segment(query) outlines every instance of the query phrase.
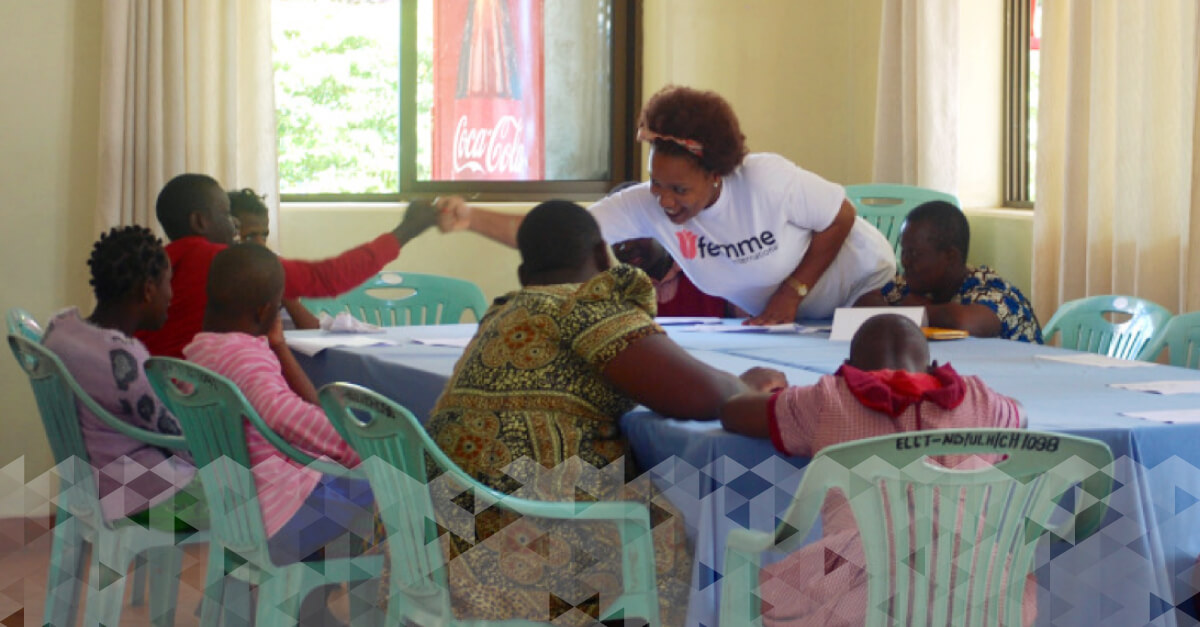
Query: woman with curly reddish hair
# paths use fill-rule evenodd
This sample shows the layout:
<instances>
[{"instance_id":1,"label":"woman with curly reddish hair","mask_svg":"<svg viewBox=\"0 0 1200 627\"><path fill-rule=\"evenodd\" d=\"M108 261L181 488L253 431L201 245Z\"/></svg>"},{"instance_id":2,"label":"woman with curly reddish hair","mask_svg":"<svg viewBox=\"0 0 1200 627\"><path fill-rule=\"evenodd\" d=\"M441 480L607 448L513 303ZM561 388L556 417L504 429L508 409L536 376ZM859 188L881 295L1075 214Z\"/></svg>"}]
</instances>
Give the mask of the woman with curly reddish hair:
<instances>
[{"instance_id":1,"label":"woman with curly reddish hair","mask_svg":"<svg viewBox=\"0 0 1200 627\"><path fill-rule=\"evenodd\" d=\"M895 255L883 234L857 216L842 187L801 168L779 155L747 152L738 121L729 104L715 92L668 85L649 99L638 122L638 140L650 143L650 180L597 202L591 209L608 243L652 236L670 252L690 279L704 292L725 298L752 314L748 324L775 324L802 318L829 318L837 307L850 306L862 295L879 289L895 275ZM457 197L441 201L441 231L468 229L510 245L521 217L474 209Z\"/></svg>"}]
</instances>

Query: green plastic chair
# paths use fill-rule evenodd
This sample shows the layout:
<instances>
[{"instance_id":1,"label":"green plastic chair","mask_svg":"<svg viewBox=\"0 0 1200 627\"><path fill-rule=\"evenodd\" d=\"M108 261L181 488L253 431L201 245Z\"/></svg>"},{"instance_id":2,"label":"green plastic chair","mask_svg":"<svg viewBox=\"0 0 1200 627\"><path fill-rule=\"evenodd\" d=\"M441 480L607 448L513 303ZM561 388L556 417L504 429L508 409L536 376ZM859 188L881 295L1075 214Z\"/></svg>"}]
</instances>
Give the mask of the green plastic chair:
<instances>
[{"instance_id":1,"label":"green plastic chair","mask_svg":"<svg viewBox=\"0 0 1200 627\"><path fill-rule=\"evenodd\" d=\"M14 335L18 335L35 342L41 342L43 331L41 327L35 318L25 310L20 308L12 308L7 313L7 333Z\"/></svg>"},{"instance_id":2,"label":"green plastic chair","mask_svg":"<svg viewBox=\"0 0 1200 627\"><path fill-rule=\"evenodd\" d=\"M1195 369L1200 368L1200 312L1193 312L1172 317L1161 332L1157 334L1149 347L1145 351L1147 360L1156 360L1165 347L1168 351L1171 365Z\"/></svg>"},{"instance_id":3,"label":"green plastic chair","mask_svg":"<svg viewBox=\"0 0 1200 627\"><path fill-rule=\"evenodd\" d=\"M451 609L444 558L433 521L437 519L427 483L426 456L458 485L473 492L477 510L490 505L525 516L576 521L610 521L617 524L623 540L623 578L625 593L609 607L605 620L639 617L656 626L660 624L649 513L644 505L628 502L551 502L523 499L495 491L470 477L445 455L408 410L371 390L347 383L334 383L321 387L319 400L334 425L363 459L363 468L377 497L381 516L387 530L392 569L387 625L415 624L428 625L527 625L524 621L508 620L501 623L455 620Z\"/></svg>"},{"instance_id":4,"label":"green plastic chair","mask_svg":"<svg viewBox=\"0 0 1200 627\"><path fill-rule=\"evenodd\" d=\"M900 256L900 240L903 224L909 212L915 207L928 201L941 200L960 207L958 199L953 195L921 187L893 184L859 184L845 186L846 196L855 206L859 215L878 228L892 245L898 261Z\"/></svg>"},{"instance_id":5,"label":"green plastic chair","mask_svg":"<svg viewBox=\"0 0 1200 627\"><path fill-rule=\"evenodd\" d=\"M721 593L721 625L762 625L759 589L760 553L769 550L789 552L802 546L830 489L840 489L847 497L860 530L867 573L866 627L889 624L996 625L1002 608L1008 624L1019 624L1026 575L1032 570L1036 543L1047 529L1065 538L1073 521L1077 542L1096 529L1107 513L1107 499L1112 486L1112 452L1103 442L1061 434L999 429L966 429L914 432L878 437L826 447L813 458L789 507L774 533L737 529L728 534ZM1008 456L993 466L972 470L954 470L926 461L926 455L997 454ZM1083 509L1077 516L1056 516L1056 501L1078 483L1083 486L1075 501ZM1006 578L1002 576L1007 558L1012 560ZM961 502L963 520L958 520Z\"/></svg>"},{"instance_id":6,"label":"green plastic chair","mask_svg":"<svg viewBox=\"0 0 1200 627\"><path fill-rule=\"evenodd\" d=\"M1079 299L1063 303L1043 328L1043 337L1047 344L1055 333L1061 333L1060 343L1061 347L1105 355L1113 358L1147 360L1154 358L1152 341L1170 320L1170 311L1150 301L1135 297L1118 295L1102 295ZM1121 323L1113 323L1104 317L1109 313L1126 314L1132 317Z\"/></svg>"},{"instance_id":7,"label":"green plastic chair","mask_svg":"<svg viewBox=\"0 0 1200 627\"><path fill-rule=\"evenodd\" d=\"M127 519L109 523L102 514L94 472L84 443L76 407L81 404L111 428L127 436L152 445L175 450L188 450L184 438L144 430L113 417L81 388L54 353L37 342L18 335L8 335L8 341L15 358L29 378L56 463L60 483L58 495L43 625L75 625L81 583L87 568L88 591L84 625L119 625L128 569L137 557L148 555L151 618L154 625L172 626L183 558L180 543L205 541L207 532L177 533L143 527ZM185 512L193 526L204 527L202 509ZM85 544L92 545L90 567L85 563ZM135 583L133 603L139 604L139 585Z\"/></svg>"},{"instance_id":8,"label":"green plastic chair","mask_svg":"<svg viewBox=\"0 0 1200 627\"><path fill-rule=\"evenodd\" d=\"M488 308L485 298L478 286L466 280L443 276L402 272L385 271L354 289L336 298L324 299L301 299L303 304L314 313L325 311L332 315L345 310L360 320L381 326L403 326L459 323L465 310L471 310L477 322Z\"/></svg>"},{"instance_id":9,"label":"green plastic chair","mask_svg":"<svg viewBox=\"0 0 1200 627\"><path fill-rule=\"evenodd\" d=\"M362 477L362 473L329 462L318 460L292 446L268 426L231 381L205 368L175 358L151 357L144 368L153 387L180 422L196 462L210 511L211 535L208 567L201 613L202 627L217 627L219 610L225 608L226 625L232 620L248 620L251 615L246 587L227 585L228 577L259 586L254 624L260 627L279 627L296 624L302 599L324 584L361 581L380 578L383 566L382 555L363 555L277 565L270 558L247 447L246 429L254 428L288 457L326 474ZM352 621L370 615L369 604L352 590L351 599Z\"/></svg>"}]
</instances>

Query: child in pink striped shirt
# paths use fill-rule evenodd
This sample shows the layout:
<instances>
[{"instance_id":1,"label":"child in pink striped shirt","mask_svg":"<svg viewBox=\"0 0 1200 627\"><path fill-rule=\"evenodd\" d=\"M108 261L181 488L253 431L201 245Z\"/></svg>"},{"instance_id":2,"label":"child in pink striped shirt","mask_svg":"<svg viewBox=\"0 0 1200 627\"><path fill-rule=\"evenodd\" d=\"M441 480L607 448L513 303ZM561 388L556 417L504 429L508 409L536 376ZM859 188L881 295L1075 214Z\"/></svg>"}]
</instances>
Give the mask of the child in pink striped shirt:
<instances>
[{"instance_id":1,"label":"child in pink striped shirt","mask_svg":"<svg viewBox=\"0 0 1200 627\"><path fill-rule=\"evenodd\" d=\"M283 269L274 253L262 246L241 243L219 252L212 262L207 288L207 302L203 329L183 351L187 359L228 378L236 384L267 425L288 442L309 453L353 468L361 459L338 434L319 405L314 386L301 369L284 340L278 314L283 293ZM303 560L354 527L370 523L374 499L366 480L328 476L299 464L284 455L247 423L246 436L254 480L272 557L278 564Z\"/></svg>"},{"instance_id":2,"label":"child in pink striped shirt","mask_svg":"<svg viewBox=\"0 0 1200 627\"><path fill-rule=\"evenodd\" d=\"M785 455L812 457L828 445L908 431L953 428L1024 428L1025 420L1019 403L992 390L975 376L960 376L948 365L930 365L929 347L920 329L905 317L887 313L866 320L852 339L849 359L835 374L823 376L815 385L790 387L773 393L746 393L731 398L722 409L721 421L726 430L769 439ZM866 582L863 553L857 526L847 500L838 491L828 495L822 508L822 538L764 569L761 590L765 625L861 626L865 620ZM1031 574L1027 581L1021 623L1030 626L1036 615L1036 582Z\"/></svg>"}]
</instances>

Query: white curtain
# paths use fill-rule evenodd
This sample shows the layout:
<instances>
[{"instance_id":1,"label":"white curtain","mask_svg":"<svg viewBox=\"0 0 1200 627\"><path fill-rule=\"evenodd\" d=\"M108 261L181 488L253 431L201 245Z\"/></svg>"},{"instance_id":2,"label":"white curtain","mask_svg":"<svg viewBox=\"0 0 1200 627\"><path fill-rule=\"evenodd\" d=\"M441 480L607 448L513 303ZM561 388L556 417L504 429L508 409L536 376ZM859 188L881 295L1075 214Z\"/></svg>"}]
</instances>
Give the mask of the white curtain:
<instances>
[{"instance_id":1,"label":"white curtain","mask_svg":"<svg viewBox=\"0 0 1200 627\"><path fill-rule=\"evenodd\" d=\"M873 182L909 184L956 194L957 187L959 14L959 0L884 0L881 27L873 173Z\"/></svg>"},{"instance_id":2,"label":"white curtain","mask_svg":"<svg viewBox=\"0 0 1200 627\"><path fill-rule=\"evenodd\" d=\"M251 187L268 195L272 223L277 223L278 192L277 153L270 29L270 0L104 0L102 12L100 163L96 226L99 230L136 223L158 229L153 203L166 180L185 172L208 173L228 189Z\"/></svg>"},{"instance_id":3,"label":"white curtain","mask_svg":"<svg viewBox=\"0 0 1200 627\"><path fill-rule=\"evenodd\" d=\"M1043 9L1034 223L1033 298L1039 319L1046 321L1063 301L1099 294L1123 294L1144 297L1177 312L1200 310L1200 143L1196 135L1200 104L1197 98L1197 9L1195 0L1122 1L1118 0L1045 0Z\"/></svg>"}]
</instances>

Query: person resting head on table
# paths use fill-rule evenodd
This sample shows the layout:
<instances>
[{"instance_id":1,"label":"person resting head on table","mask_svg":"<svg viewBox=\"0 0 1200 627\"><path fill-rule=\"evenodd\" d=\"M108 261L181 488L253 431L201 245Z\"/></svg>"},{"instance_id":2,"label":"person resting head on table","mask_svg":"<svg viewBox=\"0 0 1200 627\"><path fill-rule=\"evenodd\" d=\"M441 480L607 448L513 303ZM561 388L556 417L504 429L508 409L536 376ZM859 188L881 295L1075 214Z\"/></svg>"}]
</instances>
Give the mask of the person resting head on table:
<instances>
[{"instance_id":1,"label":"person resting head on table","mask_svg":"<svg viewBox=\"0 0 1200 627\"><path fill-rule=\"evenodd\" d=\"M866 294L856 302L856 306L908 305L925 306L930 326L963 330L976 337L997 337L1025 342L1042 343L1041 327L1027 298L1013 285L986 266L972 267L966 264L970 238L969 223L959 207L944 201L931 201L915 207L906 217L901 237L901 263L903 272L877 292Z\"/></svg>"},{"instance_id":2,"label":"person resting head on table","mask_svg":"<svg viewBox=\"0 0 1200 627\"><path fill-rule=\"evenodd\" d=\"M655 289L658 316L677 317L735 317L732 306L723 299L709 295L698 289L664 248L651 238L639 238L617 243L611 247L617 260L643 270L650 279Z\"/></svg>"},{"instance_id":3,"label":"person resting head on table","mask_svg":"<svg viewBox=\"0 0 1200 627\"><path fill-rule=\"evenodd\" d=\"M168 435L182 435L178 421L159 400L145 375L144 365L150 354L133 335L138 330L159 328L165 321L171 296L171 267L161 241L147 228L128 225L105 232L94 245L88 263L96 305L91 314L84 320L75 306L59 312L50 320L42 344L56 354L84 391L114 417L143 429ZM110 521L129 516L145 524L158 517L147 509L162 503L163 512L174 506L180 514L189 501L194 504L196 497L179 491L192 484L195 471L189 452L163 449L132 438L108 426L82 404L76 402L83 441L90 461L96 472L102 515Z\"/></svg>"},{"instance_id":4,"label":"person resting head on table","mask_svg":"<svg viewBox=\"0 0 1200 627\"><path fill-rule=\"evenodd\" d=\"M206 175L189 173L177 176L166 183L156 200L157 219L170 240L166 250L174 271L172 282L173 295L166 324L156 331L141 331L137 336L153 355L181 357L183 348L201 328L206 308L206 287L210 265L217 254L233 243L237 227L231 215L229 195L216 180ZM354 288L381 270L384 265L397 257L402 246L436 222L436 210L427 202L413 202L406 208L403 220L394 230L331 258L319 261L280 260L286 272L284 298L332 297Z\"/></svg>"},{"instance_id":5,"label":"person resting head on table","mask_svg":"<svg viewBox=\"0 0 1200 627\"><path fill-rule=\"evenodd\" d=\"M774 393L742 393L730 399L721 410L721 422L728 431L769 439L782 454L812 458L825 447L845 442L908 431L955 428L1024 428L1024 411L1016 400L995 392L975 376L961 376L948 365L931 364L927 342L920 328L903 316L886 314L868 318L852 338L849 357L835 374L822 376L815 385L790 387ZM765 568L761 590L765 625L863 625L867 587L862 548L852 511L841 493L830 493L822 506L822 538ZM1028 626L1036 615L1036 582L1031 574L1026 583L1022 620Z\"/></svg>"},{"instance_id":6,"label":"person resting head on table","mask_svg":"<svg viewBox=\"0 0 1200 627\"><path fill-rule=\"evenodd\" d=\"M356 452L342 439L318 403L316 390L286 344L279 316L284 287L284 269L276 255L261 245L242 243L221 250L213 258L207 284L208 295L202 331L182 350L188 360L227 378L236 385L266 424L287 442L308 453L352 468L361 462ZM246 439L255 486L272 559L279 564L304 560L333 540L356 528L370 528L374 499L367 480L326 475L293 461L270 443L257 429L247 426ZM323 610L324 604L301 606L303 615Z\"/></svg>"},{"instance_id":7,"label":"person resting head on table","mask_svg":"<svg viewBox=\"0 0 1200 627\"><path fill-rule=\"evenodd\" d=\"M858 217L843 188L799 167L776 153L748 153L737 117L726 100L714 92L668 85L648 100L639 117L637 140L650 143L650 180L603 198L590 207L606 241L613 244L635 238L654 238L674 259L702 292L723 298L751 314L746 324L763 325L832 317L835 308L852 305L861 295L880 289L895 273L895 254L885 237L873 226ZM438 203L442 213L438 228L444 232L467 229L511 246L515 244L515 234L522 217L468 206L462 198L449 197Z\"/></svg>"},{"instance_id":8,"label":"person resting head on table","mask_svg":"<svg viewBox=\"0 0 1200 627\"><path fill-rule=\"evenodd\" d=\"M266 246L270 230L269 223L269 210L265 203L265 196L259 194L249 187L238 190L228 190L231 215L236 219L238 226L238 241L246 243L251 243ZM320 327L319 320L296 298L285 298L282 306L296 329L316 329ZM284 324L287 329L287 320Z\"/></svg>"},{"instance_id":9,"label":"person resting head on table","mask_svg":"<svg viewBox=\"0 0 1200 627\"><path fill-rule=\"evenodd\" d=\"M629 265L613 265L596 221L586 209L566 201L548 201L529 211L516 234L522 262L518 270L521 289L498 298L483 316L472 342L458 362L425 427L438 446L466 472L495 490L552 502L585 498L649 501L653 492L631 493L625 481L634 478L632 457L620 427L621 417L640 403L662 416L699 420L715 419L724 399L749 389L739 378L700 362L670 339L654 321L656 295L645 273ZM458 614L479 618L522 618L548 621L545 582L551 580L555 595L598 590L604 603L620 577L621 540L605 523L571 523L564 529L544 520L525 519L509 528L535 538L549 532L565 551L604 558L584 578L565 571L530 582L523 571L504 567L486 545L470 545L446 533L452 601ZM673 520L653 527L663 624L682 624L692 572L681 516ZM510 468L526 457L544 480L518 482ZM510 522L501 514L476 516L475 527L495 531ZM762 389L785 384L782 373L754 373ZM668 506L665 500L655 499L655 511Z\"/></svg>"}]
</instances>

